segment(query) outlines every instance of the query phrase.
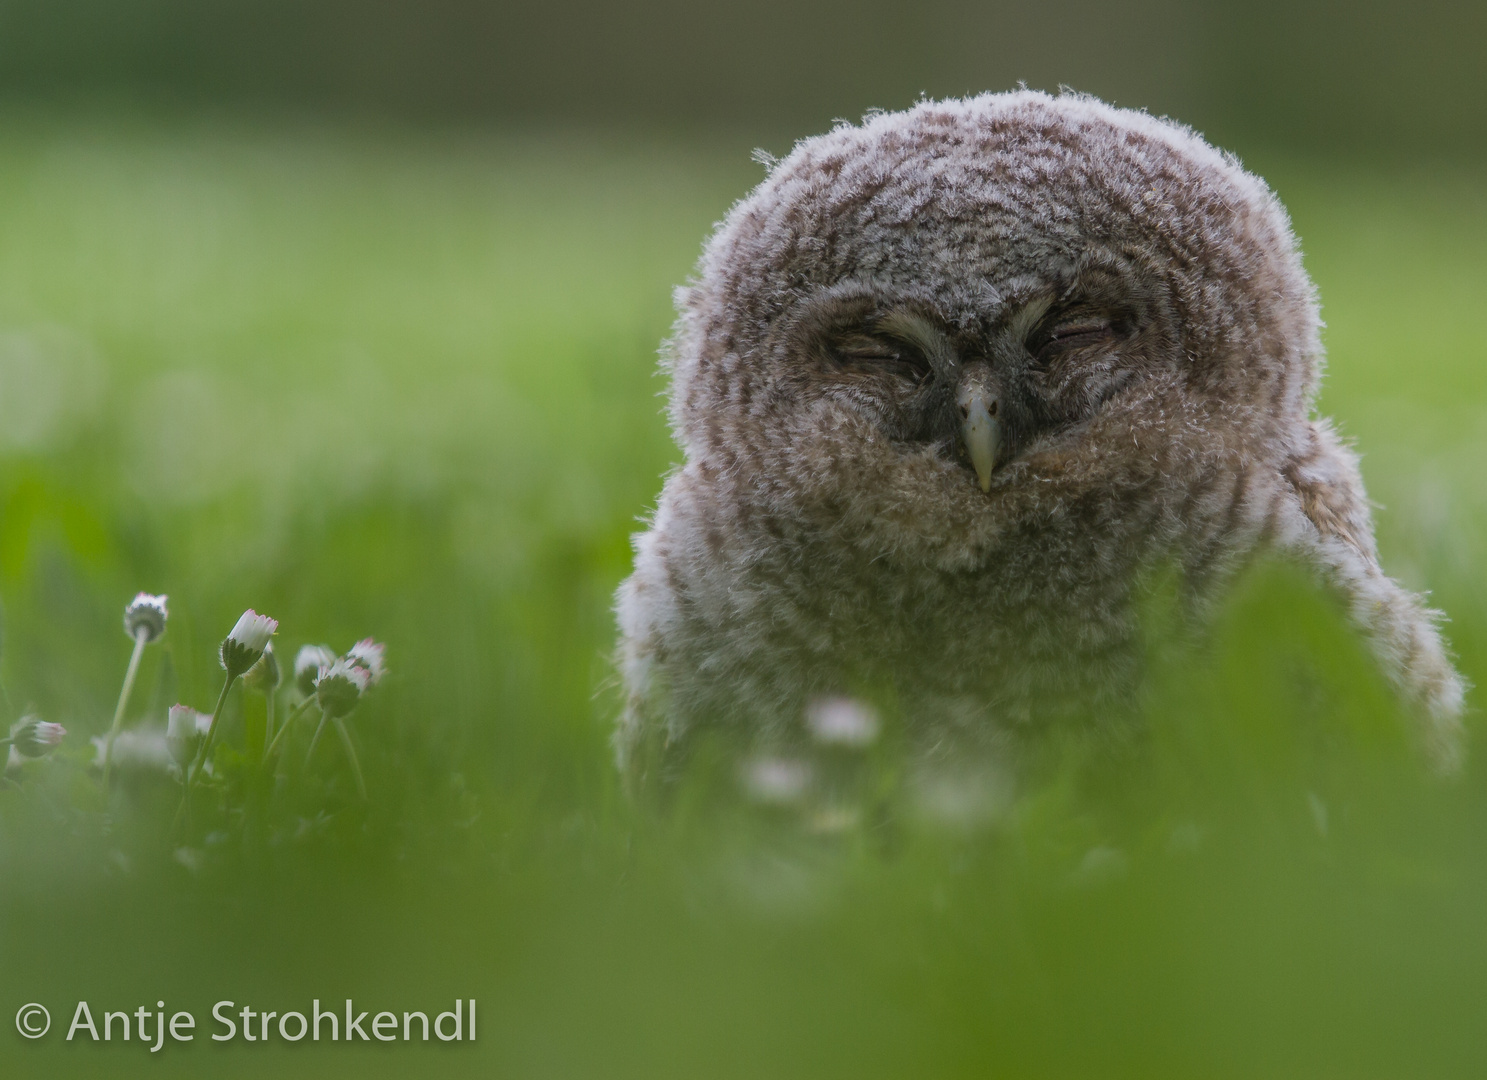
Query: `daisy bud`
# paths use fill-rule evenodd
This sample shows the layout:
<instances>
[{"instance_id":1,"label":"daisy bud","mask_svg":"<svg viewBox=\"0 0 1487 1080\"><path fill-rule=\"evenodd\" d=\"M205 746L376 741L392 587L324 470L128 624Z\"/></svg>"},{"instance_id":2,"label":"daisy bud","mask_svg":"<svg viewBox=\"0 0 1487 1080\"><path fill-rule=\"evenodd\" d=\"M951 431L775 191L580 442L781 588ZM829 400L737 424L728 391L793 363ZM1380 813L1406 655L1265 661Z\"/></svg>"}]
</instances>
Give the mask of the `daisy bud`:
<instances>
[{"instance_id":1,"label":"daisy bud","mask_svg":"<svg viewBox=\"0 0 1487 1080\"><path fill-rule=\"evenodd\" d=\"M805 762L788 758L765 757L753 759L745 764L741 774L742 783L748 795L759 803L781 806L797 802L805 795L812 782L812 771Z\"/></svg>"},{"instance_id":2,"label":"daisy bud","mask_svg":"<svg viewBox=\"0 0 1487 1080\"><path fill-rule=\"evenodd\" d=\"M167 744L172 757L183 769L196 754L197 741L210 730L211 716L184 705L177 704L169 709L166 736Z\"/></svg>"},{"instance_id":3,"label":"daisy bud","mask_svg":"<svg viewBox=\"0 0 1487 1080\"><path fill-rule=\"evenodd\" d=\"M306 644L301 647L296 656L294 666L294 677L296 686L306 698L315 694L315 686L320 670L333 664L336 659L335 653L327 645L314 645Z\"/></svg>"},{"instance_id":4,"label":"daisy bud","mask_svg":"<svg viewBox=\"0 0 1487 1080\"><path fill-rule=\"evenodd\" d=\"M40 758L59 746L66 733L65 728L59 724L41 721L37 716L25 716L14 724L10 731L11 744L19 755L29 758Z\"/></svg>"},{"instance_id":5,"label":"daisy bud","mask_svg":"<svg viewBox=\"0 0 1487 1080\"><path fill-rule=\"evenodd\" d=\"M258 661L278 627L278 621L249 609L241 616L220 648L220 661L230 680L242 675Z\"/></svg>"},{"instance_id":6,"label":"daisy bud","mask_svg":"<svg viewBox=\"0 0 1487 1080\"><path fill-rule=\"evenodd\" d=\"M320 670L315 685L317 702L324 715L331 718L343 717L354 710L362 695L370 684L371 678L366 670L343 658Z\"/></svg>"},{"instance_id":7,"label":"daisy bud","mask_svg":"<svg viewBox=\"0 0 1487 1080\"><path fill-rule=\"evenodd\" d=\"M371 685L378 685L386 671L385 658L386 645L367 637L352 646L346 655L347 660L365 670L369 676Z\"/></svg>"},{"instance_id":8,"label":"daisy bud","mask_svg":"<svg viewBox=\"0 0 1487 1080\"><path fill-rule=\"evenodd\" d=\"M153 595L141 592L127 605L124 615L124 626L126 633L131 639L138 640L142 634L146 644L153 642L162 636L165 630L168 613L166 603L167 595Z\"/></svg>"},{"instance_id":9,"label":"daisy bud","mask_svg":"<svg viewBox=\"0 0 1487 1080\"><path fill-rule=\"evenodd\" d=\"M273 694L282 680L282 674L271 641L265 648L261 657L248 671L244 677L244 683L254 690L267 696Z\"/></svg>"},{"instance_id":10,"label":"daisy bud","mask_svg":"<svg viewBox=\"0 0 1487 1080\"><path fill-rule=\"evenodd\" d=\"M143 773L168 770L172 761L170 748L164 731L158 726L119 731L110 753L107 735L99 735L90 740L96 752L91 767L101 770L107 757L111 759L112 768Z\"/></svg>"},{"instance_id":11,"label":"daisy bud","mask_svg":"<svg viewBox=\"0 0 1487 1080\"><path fill-rule=\"evenodd\" d=\"M864 748L876 739L879 729L878 717L870 707L851 698L833 697L817 699L809 705L806 715L807 727L812 735L819 743L852 748Z\"/></svg>"}]
</instances>

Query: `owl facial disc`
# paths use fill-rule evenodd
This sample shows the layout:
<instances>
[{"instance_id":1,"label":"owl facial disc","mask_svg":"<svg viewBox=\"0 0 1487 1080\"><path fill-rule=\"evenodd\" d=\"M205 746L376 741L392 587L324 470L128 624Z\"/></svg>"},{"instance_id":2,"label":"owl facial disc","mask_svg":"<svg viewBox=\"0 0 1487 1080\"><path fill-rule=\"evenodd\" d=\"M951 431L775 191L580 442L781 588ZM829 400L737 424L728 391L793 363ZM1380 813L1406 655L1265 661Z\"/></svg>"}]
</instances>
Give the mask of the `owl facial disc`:
<instances>
[{"instance_id":1,"label":"owl facial disc","mask_svg":"<svg viewBox=\"0 0 1487 1080\"><path fill-rule=\"evenodd\" d=\"M992 474L1001 448L1003 423L999 416L1001 404L992 384L989 365L983 363L968 364L957 390L956 403L962 419L961 435L983 492L989 492Z\"/></svg>"}]
</instances>

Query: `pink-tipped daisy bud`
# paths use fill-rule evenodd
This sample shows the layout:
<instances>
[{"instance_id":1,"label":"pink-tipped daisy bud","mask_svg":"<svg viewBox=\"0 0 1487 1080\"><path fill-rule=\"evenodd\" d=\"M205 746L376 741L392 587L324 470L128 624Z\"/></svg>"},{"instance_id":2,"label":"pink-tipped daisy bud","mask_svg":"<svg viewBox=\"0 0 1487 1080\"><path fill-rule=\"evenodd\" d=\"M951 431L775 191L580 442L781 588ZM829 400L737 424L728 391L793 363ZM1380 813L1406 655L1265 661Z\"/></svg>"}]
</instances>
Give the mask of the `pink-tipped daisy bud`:
<instances>
[{"instance_id":1,"label":"pink-tipped daisy bud","mask_svg":"<svg viewBox=\"0 0 1487 1080\"><path fill-rule=\"evenodd\" d=\"M127 636L136 640L142 636L147 644L159 639L164 633L168 615L165 595L154 595L140 592L126 607L124 615L124 626Z\"/></svg>"},{"instance_id":2,"label":"pink-tipped daisy bud","mask_svg":"<svg viewBox=\"0 0 1487 1080\"><path fill-rule=\"evenodd\" d=\"M235 678L243 674L259 660L278 626L278 621L249 609L239 619L228 636L222 643L220 651L220 662L230 678Z\"/></svg>"},{"instance_id":3,"label":"pink-tipped daisy bud","mask_svg":"<svg viewBox=\"0 0 1487 1080\"><path fill-rule=\"evenodd\" d=\"M177 704L169 709L166 734L167 745L172 758L183 768L194 758L199 739L205 736L210 728L211 716L184 705Z\"/></svg>"},{"instance_id":4,"label":"pink-tipped daisy bud","mask_svg":"<svg viewBox=\"0 0 1487 1080\"><path fill-rule=\"evenodd\" d=\"M342 717L353 711L370 683L370 675L362 668L343 658L320 670L315 686L317 703L324 714L332 718Z\"/></svg>"},{"instance_id":5,"label":"pink-tipped daisy bud","mask_svg":"<svg viewBox=\"0 0 1487 1080\"><path fill-rule=\"evenodd\" d=\"M261 657L248 671L244 676L244 683L254 690L265 695L272 695L282 681L282 674L271 641L265 648Z\"/></svg>"},{"instance_id":6,"label":"pink-tipped daisy bud","mask_svg":"<svg viewBox=\"0 0 1487 1080\"><path fill-rule=\"evenodd\" d=\"M305 644L301 647L296 656L294 666L294 677L296 686L305 697L314 695L316 681L322 668L327 668L335 662L337 656L329 646Z\"/></svg>"},{"instance_id":7,"label":"pink-tipped daisy bud","mask_svg":"<svg viewBox=\"0 0 1487 1080\"><path fill-rule=\"evenodd\" d=\"M385 656L386 646L369 637L354 644L345 656L347 660L365 670L369 676L371 685L377 685L386 672Z\"/></svg>"},{"instance_id":8,"label":"pink-tipped daisy bud","mask_svg":"<svg viewBox=\"0 0 1487 1080\"><path fill-rule=\"evenodd\" d=\"M29 758L40 758L59 746L66 733L65 728L59 724L41 721L38 717L32 715L23 717L13 725L10 731L11 744L19 755Z\"/></svg>"}]
</instances>

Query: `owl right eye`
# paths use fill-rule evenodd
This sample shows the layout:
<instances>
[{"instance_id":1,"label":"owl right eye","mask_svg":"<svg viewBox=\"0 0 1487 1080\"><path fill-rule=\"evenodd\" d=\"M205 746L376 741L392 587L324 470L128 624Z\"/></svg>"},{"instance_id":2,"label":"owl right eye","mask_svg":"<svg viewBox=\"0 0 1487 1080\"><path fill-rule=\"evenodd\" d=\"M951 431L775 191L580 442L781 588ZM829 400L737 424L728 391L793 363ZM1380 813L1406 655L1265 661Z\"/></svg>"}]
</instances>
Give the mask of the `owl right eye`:
<instances>
[{"instance_id":1,"label":"owl right eye","mask_svg":"<svg viewBox=\"0 0 1487 1080\"><path fill-rule=\"evenodd\" d=\"M932 368L922 354L911 345L894 339L868 333L851 333L834 338L831 350L838 369L869 375L891 374L919 385L933 375Z\"/></svg>"}]
</instances>

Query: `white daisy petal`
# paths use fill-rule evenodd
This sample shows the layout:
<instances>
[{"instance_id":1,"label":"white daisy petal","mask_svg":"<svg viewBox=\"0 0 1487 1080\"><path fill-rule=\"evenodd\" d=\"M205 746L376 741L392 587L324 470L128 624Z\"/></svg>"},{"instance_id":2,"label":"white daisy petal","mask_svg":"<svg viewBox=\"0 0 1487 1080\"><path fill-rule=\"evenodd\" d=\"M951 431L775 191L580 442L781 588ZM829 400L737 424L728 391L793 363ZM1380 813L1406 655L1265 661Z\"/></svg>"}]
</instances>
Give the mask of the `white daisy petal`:
<instances>
[{"instance_id":1,"label":"white daisy petal","mask_svg":"<svg viewBox=\"0 0 1487 1080\"><path fill-rule=\"evenodd\" d=\"M164 634L168 616L166 595L155 595L139 592L126 608L124 615L124 627L127 635L132 639L138 639L142 634L147 644L156 640Z\"/></svg>"}]
</instances>

